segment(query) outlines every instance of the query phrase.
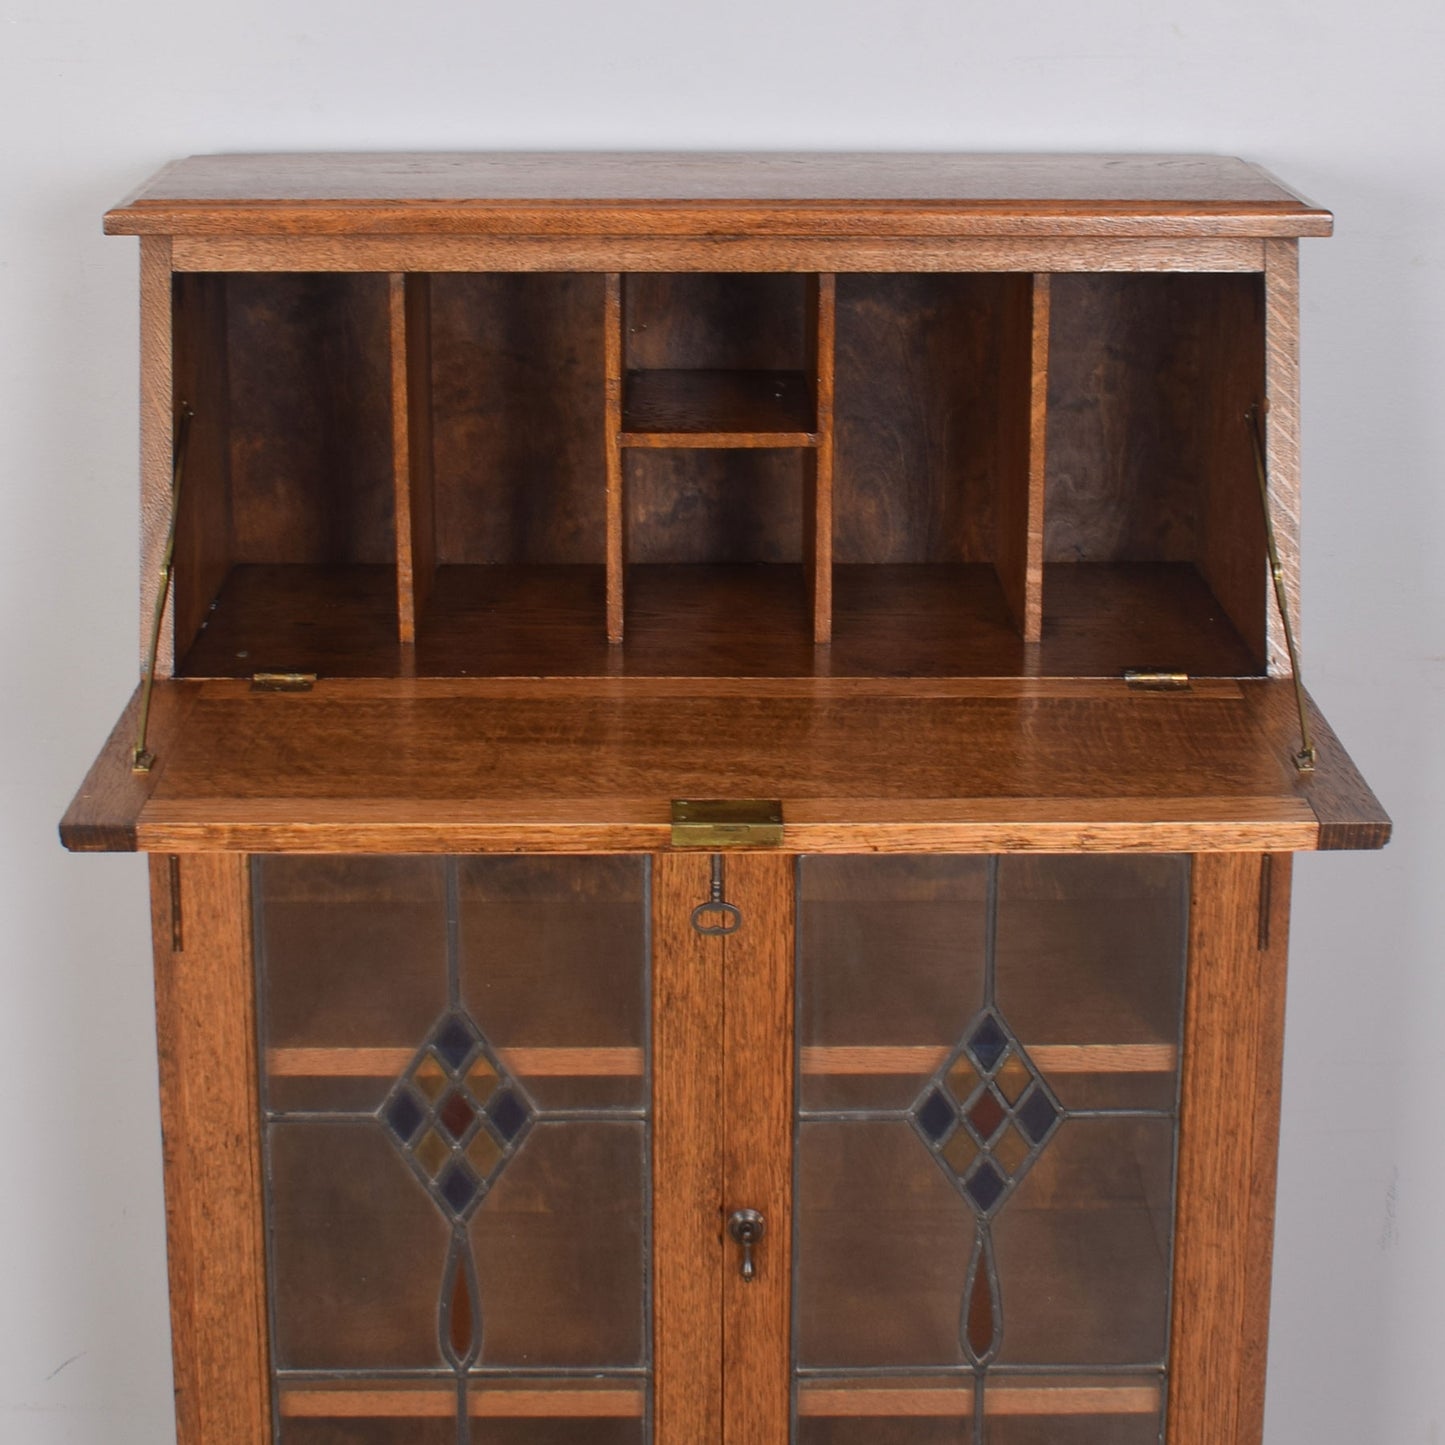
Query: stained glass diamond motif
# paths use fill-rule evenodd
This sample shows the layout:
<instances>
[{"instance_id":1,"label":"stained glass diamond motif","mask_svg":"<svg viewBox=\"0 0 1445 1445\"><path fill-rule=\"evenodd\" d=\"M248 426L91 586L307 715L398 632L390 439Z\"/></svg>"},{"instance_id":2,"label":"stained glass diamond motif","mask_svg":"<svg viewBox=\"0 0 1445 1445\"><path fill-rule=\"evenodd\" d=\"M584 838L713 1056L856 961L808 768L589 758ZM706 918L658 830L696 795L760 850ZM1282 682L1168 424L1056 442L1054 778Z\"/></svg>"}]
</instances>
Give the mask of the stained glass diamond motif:
<instances>
[{"instance_id":1,"label":"stained glass diamond motif","mask_svg":"<svg viewBox=\"0 0 1445 1445\"><path fill-rule=\"evenodd\" d=\"M1027 1160L1032 1152L1032 1147L1015 1126L1011 1125L1002 1136L994 1142L991 1152L993 1158L1003 1169L1005 1173L1011 1176L1018 1171Z\"/></svg>"},{"instance_id":2,"label":"stained glass diamond motif","mask_svg":"<svg viewBox=\"0 0 1445 1445\"><path fill-rule=\"evenodd\" d=\"M995 1007L988 1006L965 1028L961 1041L948 1055L909 1111L913 1128L957 1189L961 1192L983 1222L1003 1206L1059 1125L1064 1113L1034 1063Z\"/></svg>"},{"instance_id":3,"label":"stained glass diamond motif","mask_svg":"<svg viewBox=\"0 0 1445 1445\"><path fill-rule=\"evenodd\" d=\"M1020 1125L1035 1145L1041 1144L1053 1128L1059 1116L1059 1110L1041 1087L1036 1087L1029 1095L1017 1113Z\"/></svg>"},{"instance_id":4,"label":"stained glass diamond motif","mask_svg":"<svg viewBox=\"0 0 1445 1445\"><path fill-rule=\"evenodd\" d=\"M437 1131L433 1129L428 1131L414 1152L416 1158L428 1175L435 1177L444 1165L451 1157L451 1148Z\"/></svg>"},{"instance_id":5,"label":"stained glass diamond motif","mask_svg":"<svg viewBox=\"0 0 1445 1445\"><path fill-rule=\"evenodd\" d=\"M513 1091L503 1090L498 1093L487 1107L487 1112L497 1132L509 1143L513 1141L528 1121L529 1113Z\"/></svg>"},{"instance_id":6,"label":"stained glass diamond motif","mask_svg":"<svg viewBox=\"0 0 1445 1445\"><path fill-rule=\"evenodd\" d=\"M503 1155L503 1150L487 1129L483 1128L478 1131L466 1150L466 1156L482 1179L489 1179Z\"/></svg>"},{"instance_id":7,"label":"stained glass diamond motif","mask_svg":"<svg viewBox=\"0 0 1445 1445\"><path fill-rule=\"evenodd\" d=\"M1016 1104L1025 1090L1032 1081L1032 1075L1028 1067L1017 1052L1013 1052L997 1072L994 1082L1010 1104Z\"/></svg>"},{"instance_id":8,"label":"stained glass diamond motif","mask_svg":"<svg viewBox=\"0 0 1445 1445\"><path fill-rule=\"evenodd\" d=\"M412 1091L404 1088L395 1095L385 1108L385 1118L395 1138L405 1144L413 1139L426 1114Z\"/></svg>"},{"instance_id":9,"label":"stained glass diamond motif","mask_svg":"<svg viewBox=\"0 0 1445 1445\"><path fill-rule=\"evenodd\" d=\"M961 1053L947 1075L947 1083L955 1099L961 1103L965 1103L975 1090L979 1082L979 1075L966 1055Z\"/></svg>"},{"instance_id":10,"label":"stained glass diamond motif","mask_svg":"<svg viewBox=\"0 0 1445 1445\"><path fill-rule=\"evenodd\" d=\"M484 1104L490 1098L499 1081L498 1071L483 1052L472 1062L467 1075L467 1085L477 1103Z\"/></svg>"},{"instance_id":11,"label":"stained glass diamond motif","mask_svg":"<svg viewBox=\"0 0 1445 1445\"><path fill-rule=\"evenodd\" d=\"M1005 1110L997 1094L989 1089L979 1099L967 1116L970 1123L981 1141L987 1143L995 1135L1006 1116Z\"/></svg>"},{"instance_id":12,"label":"stained glass diamond motif","mask_svg":"<svg viewBox=\"0 0 1445 1445\"><path fill-rule=\"evenodd\" d=\"M964 1176L980 1152L980 1147L967 1129L958 1129L947 1141L941 1151L942 1158L946 1161L956 1176Z\"/></svg>"},{"instance_id":13,"label":"stained glass diamond motif","mask_svg":"<svg viewBox=\"0 0 1445 1445\"><path fill-rule=\"evenodd\" d=\"M974 1030L969 1040L969 1048L973 1058L983 1072L990 1073L1007 1049L1008 1039L991 1013L988 1013Z\"/></svg>"},{"instance_id":14,"label":"stained glass diamond motif","mask_svg":"<svg viewBox=\"0 0 1445 1445\"><path fill-rule=\"evenodd\" d=\"M918 1126L931 1142L936 1143L942 1140L957 1120L953 1107L941 1089L934 1089L919 1108L916 1117Z\"/></svg>"},{"instance_id":15,"label":"stained glass diamond motif","mask_svg":"<svg viewBox=\"0 0 1445 1445\"><path fill-rule=\"evenodd\" d=\"M986 1158L978 1166L965 1185L966 1192L982 1212L987 1213L999 1200L1006 1186L1006 1182L995 1166Z\"/></svg>"},{"instance_id":16,"label":"stained glass diamond motif","mask_svg":"<svg viewBox=\"0 0 1445 1445\"><path fill-rule=\"evenodd\" d=\"M440 1193L455 1214L462 1215L479 1195L480 1184L475 1175L465 1163L453 1162L437 1180Z\"/></svg>"},{"instance_id":17,"label":"stained glass diamond motif","mask_svg":"<svg viewBox=\"0 0 1445 1445\"><path fill-rule=\"evenodd\" d=\"M437 1112L437 1116L443 1127L454 1140L461 1142L466 1136L476 1116L473 1107L461 1092L453 1092L445 1100Z\"/></svg>"},{"instance_id":18,"label":"stained glass diamond motif","mask_svg":"<svg viewBox=\"0 0 1445 1445\"><path fill-rule=\"evenodd\" d=\"M526 1138L536 1113L525 1092L506 1070L475 1021L455 1007L440 1018L395 1085L378 1116L408 1165L445 1215L462 1220L479 1204Z\"/></svg>"}]
</instances>

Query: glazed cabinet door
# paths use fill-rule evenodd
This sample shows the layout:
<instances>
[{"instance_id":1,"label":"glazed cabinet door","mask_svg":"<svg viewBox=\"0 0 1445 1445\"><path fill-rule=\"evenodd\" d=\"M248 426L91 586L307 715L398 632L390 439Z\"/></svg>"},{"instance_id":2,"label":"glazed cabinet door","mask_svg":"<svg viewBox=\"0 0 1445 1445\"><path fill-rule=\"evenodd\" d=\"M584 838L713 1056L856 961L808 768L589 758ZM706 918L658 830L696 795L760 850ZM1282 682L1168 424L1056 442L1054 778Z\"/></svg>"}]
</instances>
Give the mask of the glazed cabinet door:
<instances>
[{"instance_id":1,"label":"glazed cabinet door","mask_svg":"<svg viewBox=\"0 0 1445 1445\"><path fill-rule=\"evenodd\" d=\"M1190 1445L1257 1440L1271 1215L1286 864L1254 856L804 857L798 871L792 1439L799 1445Z\"/></svg>"},{"instance_id":2,"label":"glazed cabinet door","mask_svg":"<svg viewBox=\"0 0 1445 1445\"><path fill-rule=\"evenodd\" d=\"M157 870L163 1030L170 1043L166 1083L175 1341L185 1443L270 1439L283 1445L643 1445L652 1438L652 1185L650 859L634 857L273 857L191 857ZM162 904L179 895L172 926Z\"/></svg>"}]
</instances>

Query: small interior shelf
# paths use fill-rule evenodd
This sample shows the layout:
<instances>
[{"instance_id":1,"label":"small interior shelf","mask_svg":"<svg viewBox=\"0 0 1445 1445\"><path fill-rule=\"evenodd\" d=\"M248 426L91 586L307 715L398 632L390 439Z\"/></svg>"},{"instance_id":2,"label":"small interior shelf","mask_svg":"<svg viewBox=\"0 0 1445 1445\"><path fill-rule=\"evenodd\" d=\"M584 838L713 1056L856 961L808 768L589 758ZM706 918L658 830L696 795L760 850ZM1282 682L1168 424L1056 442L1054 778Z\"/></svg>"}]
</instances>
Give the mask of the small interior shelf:
<instances>
[{"instance_id":1,"label":"small interior shelf","mask_svg":"<svg viewBox=\"0 0 1445 1445\"><path fill-rule=\"evenodd\" d=\"M529 1385L508 1383L489 1386L479 1377L467 1390L467 1414L474 1419L520 1420L531 1419L642 1419L646 1408L646 1387L617 1380L580 1383L539 1380ZM364 1420L454 1418L457 1407L457 1388L396 1380L348 1382L309 1381L283 1384L278 1407L283 1419Z\"/></svg>"},{"instance_id":2,"label":"small interior shelf","mask_svg":"<svg viewBox=\"0 0 1445 1445\"><path fill-rule=\"evenodd\" d=\"M777 371L678 370L628 371L625 382L620 441L623 446L717 447L809 447L817 445L816 416L810 380L803 372Z\"/></svg>"}]
</instances>

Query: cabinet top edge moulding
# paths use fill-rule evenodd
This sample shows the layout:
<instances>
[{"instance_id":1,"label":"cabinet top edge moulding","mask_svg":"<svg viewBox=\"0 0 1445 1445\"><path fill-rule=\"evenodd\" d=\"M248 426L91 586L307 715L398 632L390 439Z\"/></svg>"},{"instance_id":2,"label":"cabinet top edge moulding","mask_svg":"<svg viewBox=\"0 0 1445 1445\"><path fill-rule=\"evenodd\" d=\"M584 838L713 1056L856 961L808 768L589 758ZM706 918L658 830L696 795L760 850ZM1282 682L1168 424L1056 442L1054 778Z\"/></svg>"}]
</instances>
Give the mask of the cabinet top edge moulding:
<instances>
[{"instance_id":1,"label":"cabinet top edge moulding","mask_svg":"<svg viewBox=\"0 0 1445 1445\"><path fill-rule=\"evenodd\" d=\"M1298 237L1329 235L1332 217L1247 161L1200 155L553 153L203 155L174 162L105 217L108 233L141 236L142 457L141 684L61 826L70 848L158 851L649 851L669 847L672 799L780 798L787 851L1218 851L1382 847L1390 822L1314 705L1298 696L1282 616L1298 611ZM1263 477L1286 608L1273 595ZM1296 767L1311 732L1317 767Z\"/></svg>"},{"instance_id":2,"label":"cabinet top edge moulding","mask_svg":"<svg viewBox=\"0 0 1445 1445\"><path fill-rule=\"evenodd\" d=\"M106 215L106 232L180 237L378 235L651 236L718 237L743 231L774 237L1262 238L1329 235L1333 218L1257 166L1238 159L1188 155L998 155L847 153L435 152L195 156L173 163Z\"/></svg>"}]
</instances>

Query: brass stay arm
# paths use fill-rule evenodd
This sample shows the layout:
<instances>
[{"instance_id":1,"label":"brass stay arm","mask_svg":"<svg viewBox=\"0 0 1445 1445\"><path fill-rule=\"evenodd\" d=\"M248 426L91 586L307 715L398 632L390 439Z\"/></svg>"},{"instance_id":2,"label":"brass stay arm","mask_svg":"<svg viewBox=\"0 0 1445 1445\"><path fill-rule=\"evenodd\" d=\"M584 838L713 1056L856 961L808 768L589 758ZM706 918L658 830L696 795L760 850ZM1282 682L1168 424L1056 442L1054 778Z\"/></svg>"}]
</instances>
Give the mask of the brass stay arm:
<instances>
[{"instance_id":1,"label":"brass stay arm","mask_svg":"<svg viewBox=\"0 0 1445 1445\"><path fill-rule=\"evenodd\" d=\"M1309 725L1308 704L1302 678L1299 654L1289 610L1284 577L1272 516L1262 416L1268 409L1268 401L1250 407L1245 417L1250 433L1263 512L1267 547L1275 598L1289 656L1299 718L1301 747L1292 760L1299 772L1311 772L1315 769L1317 757Z\"/></svg>"}]
</instances>

